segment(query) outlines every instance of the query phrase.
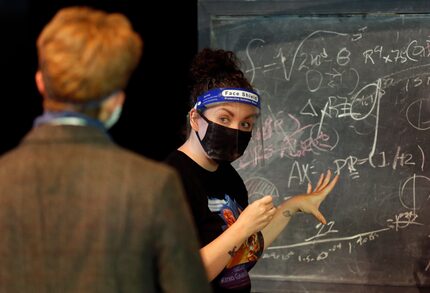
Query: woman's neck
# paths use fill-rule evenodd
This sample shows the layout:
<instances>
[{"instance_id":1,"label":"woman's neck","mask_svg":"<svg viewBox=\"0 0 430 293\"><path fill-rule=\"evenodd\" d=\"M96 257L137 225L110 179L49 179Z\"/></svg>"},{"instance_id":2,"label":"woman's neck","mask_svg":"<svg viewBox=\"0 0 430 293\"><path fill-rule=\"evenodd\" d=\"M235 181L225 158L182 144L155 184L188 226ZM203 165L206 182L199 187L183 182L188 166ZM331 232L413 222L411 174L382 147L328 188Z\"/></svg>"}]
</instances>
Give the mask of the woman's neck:
<instances>
[{"instance_id":1,"label":"woman's neck","mask_svg":"<svg viewBox=\"0 0 430 293\"><path fill-rule=\"evenodd\" d=\"M177 149L182 152L192 159L194 161L200 166L205 169L212 172L217 170L218 166L219 166L217 162L207 157L207 156L199 141L194 137L194 140L192 134L188 139L182 146Z\"/></svg>"}]
</instances>

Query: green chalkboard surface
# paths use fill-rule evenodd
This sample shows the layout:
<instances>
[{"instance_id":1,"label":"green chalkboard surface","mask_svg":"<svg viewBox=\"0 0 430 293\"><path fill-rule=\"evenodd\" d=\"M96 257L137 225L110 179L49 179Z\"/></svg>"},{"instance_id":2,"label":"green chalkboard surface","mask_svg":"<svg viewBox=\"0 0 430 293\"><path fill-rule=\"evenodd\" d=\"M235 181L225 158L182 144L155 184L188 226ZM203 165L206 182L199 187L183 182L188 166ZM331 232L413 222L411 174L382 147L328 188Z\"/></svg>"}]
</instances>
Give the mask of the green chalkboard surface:
<instances>
[{"instance_id":1,"label":"green chalkboard surface","mask_svg":"<svg viewBox=\"0 0 430 293\"><path fill-rule=\"evenodd\" d=\"M337 288L355 288L356 292L424 292L430 285L430 14L361 13L357 14L279 15L264 16L258 15L216 15L210 18L210 47L227 49L236 52L242 62L243 69L264 100L262 121L261 125L264 144L251 143L243 157L235 162L235 166L244 179L249 191L250 202L266 194L274 194L278 203L288 196L305 192L308 181L316 182L318 176L328 168L341 175L340 181L320 208L328 221L327 225L320 225L312 216L300 214L294 217L289 226L271 246L266 249L260 261L251 272L254 286L264 283L268 292L290 292L285 288L294 288L295 292L345 292ZM373 286L373 290L365 290L363 286ZM325 285L312 287L316 283Z\"/></svg>"}]
</instances>

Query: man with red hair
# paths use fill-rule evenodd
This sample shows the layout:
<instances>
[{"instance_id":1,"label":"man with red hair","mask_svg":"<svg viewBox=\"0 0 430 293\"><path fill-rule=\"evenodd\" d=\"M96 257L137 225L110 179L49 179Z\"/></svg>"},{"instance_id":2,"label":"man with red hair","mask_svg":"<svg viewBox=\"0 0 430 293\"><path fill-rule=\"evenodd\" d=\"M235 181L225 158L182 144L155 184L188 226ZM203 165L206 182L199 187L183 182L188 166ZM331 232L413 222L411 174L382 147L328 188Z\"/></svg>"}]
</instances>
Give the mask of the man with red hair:
<instances>
[{"instance_id":1,"label":"man with red hair","mask_svg":"<svg viewBox=\"0 0 430 293\"><path fill-rule=\"evenodd\" d=\"M44 114L35 120L34 126L17 148L4 155L0 160L0 292L9 292L209 292L209 287L199 254L196 234L177 174L170 168L127 151L114 144L106 131L118 118L125 99L124 89L130 76L140 61L143 42L125 16L117 13L108 13L86 7L71 7L60 10L42 31L37 41L39 68L36 74L36 84L43 98Z\"/></svg>"}]
</instances>

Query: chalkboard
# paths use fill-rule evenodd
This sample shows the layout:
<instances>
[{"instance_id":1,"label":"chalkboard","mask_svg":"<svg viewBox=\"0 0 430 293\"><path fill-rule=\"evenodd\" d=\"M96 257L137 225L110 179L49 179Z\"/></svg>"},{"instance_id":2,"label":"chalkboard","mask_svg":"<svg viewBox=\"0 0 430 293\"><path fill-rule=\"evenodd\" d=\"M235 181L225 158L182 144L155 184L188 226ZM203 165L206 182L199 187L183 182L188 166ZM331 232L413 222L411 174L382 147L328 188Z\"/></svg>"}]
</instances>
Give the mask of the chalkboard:
<instances>
[{"instance_id":1,"label":"chalkboard","mask_svg":"<svg viewBox=\"0 0 430 293\"><path fill-rule=\"evenodd\" d=\"M295 216L288 227L266 251L251 273L254 290L267 292L427 292L430 287L430 48L430 14L361 13L356 14L236 15L214 15L210 17L210 47L235 51L242 62L242 68L263 98L262 131L256 131L254 136L258 141L262 132L264 146L252 140L243 157L233 164L246 182L251 202L265 194L273 194L277 203L292 195L305 192L307 183L316 181L319 175L328 168L340 175L340 181L320 208L328 221L327 225L320 225L312 216L301 214Z\"/></svg>"}]
</instances>

